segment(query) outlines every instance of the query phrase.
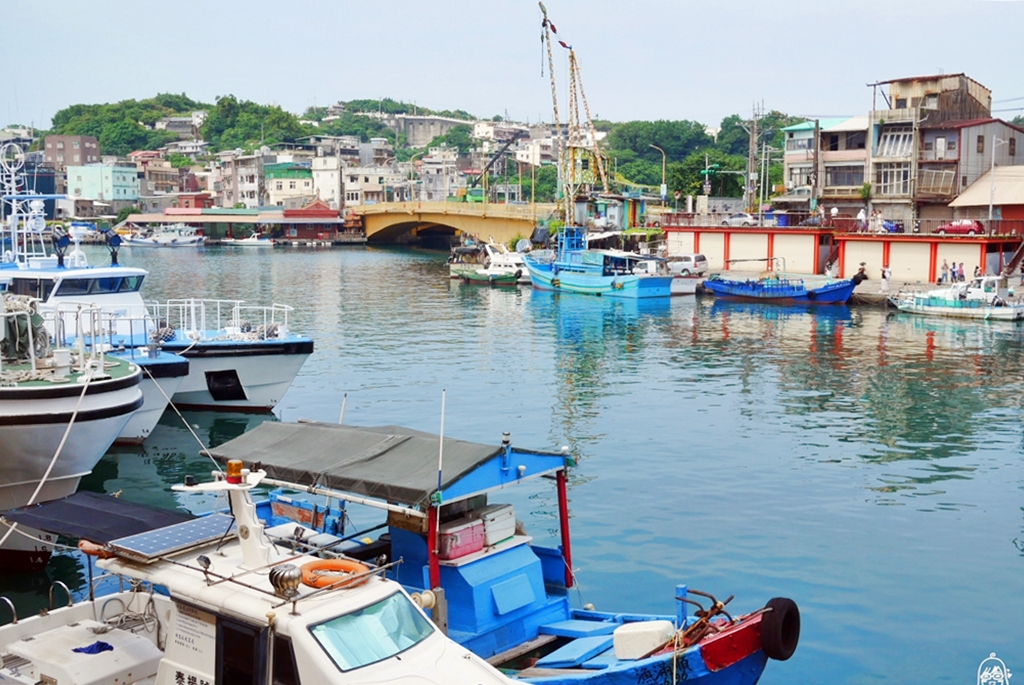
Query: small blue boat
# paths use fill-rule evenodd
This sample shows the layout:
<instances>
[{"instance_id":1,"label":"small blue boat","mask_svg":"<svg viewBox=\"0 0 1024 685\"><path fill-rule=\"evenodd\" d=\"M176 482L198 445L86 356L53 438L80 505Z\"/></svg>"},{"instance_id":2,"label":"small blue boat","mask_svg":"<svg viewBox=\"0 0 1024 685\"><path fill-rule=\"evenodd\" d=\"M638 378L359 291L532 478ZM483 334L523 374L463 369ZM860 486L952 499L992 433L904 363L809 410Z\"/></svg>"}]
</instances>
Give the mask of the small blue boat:
<instances>
[{"instance_id":1,"label":"small blue boat","mask_svg":"<svg viewBox=\"0 0 1024 685\"><path fill-rule=\"evenodd\" d=\"M334 424L267 422L209 451L216 460L243 459L247 465L266 470L265 484L289 489L274 492L258 513L268 522L267 534L308 553L340 554L365 564L390 564L387 575L406 587L450 637L517 680L549 684L618 685L622 683L687 683L754 685L771 657L783 661L794 653L799 639L799 611L792 599L774 598L764 607L733 617L715 597L677 584L673 612L663 615L606 612L570 606L569 591L575 583L569 530L568 469L575 465L567 450L554 453L514 448L507 432L499 444L477 444L393 426L362 428ZM507 487L536 481L553 483L557 505L559 547L536 545L515 516L513 505L490 501ZM359 521L359 529L346 530L345 521ZM376 516L367 516L366 506L377 508Z\"/></svg>"},{"instance_id":2,"label":"small blue boat","mask_svg":"<svg viewBox=\"0 0 1024 685\"><path fill-rule=\"evenodd\" d=\"M563 228L556 250L540 250L529 253L524 258L533 286L539 289L633 299L670 296L673 277L667 270L663 274L646 267L657 260L651 257L618 250L587 248L586 228L573 226Z\"/></svg>"},{"instance_id":3,"label":"small blue boat","mask_svg":"<svg viewBox=\"0 0 1024 685\"><path fill-rule=\"evenodd\" d=\"M704 281L703 286L718 298L746 301L786 304L844 304L849 300L856 285L854 281L849 279L829 281L819 286L809 288L802 279L794 279L774 277L742 280L729 280L716 275Z\"/></svg>"}]
</instances>

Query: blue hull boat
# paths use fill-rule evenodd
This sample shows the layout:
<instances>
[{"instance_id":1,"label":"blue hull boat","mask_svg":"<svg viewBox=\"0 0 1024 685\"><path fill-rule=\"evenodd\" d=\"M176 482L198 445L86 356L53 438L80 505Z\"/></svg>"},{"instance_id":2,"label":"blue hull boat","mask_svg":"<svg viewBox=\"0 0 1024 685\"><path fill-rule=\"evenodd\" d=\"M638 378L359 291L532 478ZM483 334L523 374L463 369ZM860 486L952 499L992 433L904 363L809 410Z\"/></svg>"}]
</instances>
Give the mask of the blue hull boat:
<instances>
[{"instance_id":1,"label":"blue hull boat","mask_svg":"<svg viewBox=\"0 0 1024 685\"><path fill-rule=\"evenodd\" d=\"M645 269L649 264L658 262L654 258L618 250L592 250L586 248L586 229L581 227L567 227L563 230L557 250L540 250L527 254L524 260L534 287L538 289L633 299L670 296L673 277L667 271L663 274L651 273L652 269Z\"/></svg>"},{"instance_id":2,"label":"blue hull boat","mask_svg":"<svg viewBox=\"0 0 1024 685\"><path fill-rule=\"evenodd\" d=\"M567 474L573 462L567 451L552 453L515 448L506 432L500 444L477 444L393 426L361 428L333 424L264 422L252 430L209 451L219 461L243 458L247 465L258 461L269 477L263 483L279 487L259 509L268 526L267 533L300 550L354 559L368 565L392 564L386 572L432 609L434 619L450 637L517 680L538 683L604 685L683 682L720 685L751 685L757 682L769 659L788 660L799 640L799 610L793 601L779 597L748 613L731 616L721 601L681 584L675 587L674 611L665 615L602 612L570 606L569 591L575 584L569 529ZM488 499L505 488L537 479L553 484L557 502L559 547L536 545L515 516L513 505L492 503ZM350 521L358 521L361 529L345 529Z\"/></svg>"},{"instance_id":3,"label":"blue hull boat","mask_svg":"<svg viewBox=\"0 0 1024 685\"><path fill-rule=\"evenodd\" d=\"M751 279L742 281L725 279L715 275L704 282L704 287L719 298L743 301L768 302L783 304L844 304L849 300L856 285L853 280L841 280L831 281L815 288L808 288L802 279L774 278Z\"/></svg>"}]
</instances>

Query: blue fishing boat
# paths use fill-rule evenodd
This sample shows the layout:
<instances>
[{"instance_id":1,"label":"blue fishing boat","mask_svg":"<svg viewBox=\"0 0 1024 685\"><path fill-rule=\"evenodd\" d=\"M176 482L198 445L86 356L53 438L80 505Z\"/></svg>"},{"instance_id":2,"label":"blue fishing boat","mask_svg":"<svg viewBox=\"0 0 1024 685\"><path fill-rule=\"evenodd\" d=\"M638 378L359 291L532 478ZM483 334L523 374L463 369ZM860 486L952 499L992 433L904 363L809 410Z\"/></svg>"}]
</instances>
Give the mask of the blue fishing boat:
<instances>
[{"instance_id":1,"label":"blue fishing boat","mask_svg":"<svg viewBox=\"0 0 1024 685\"><path fill-rule=\"evenodd\" d=\"M536 683L606 685L643 682L756 683L770 658L784 660L792 656L799 638L800 613L792 599L774 598L765 606L734 617L725 609L733 597L722 600L677 584L673 611L664 615L607 612L570 605L569 590L575 583L569 528L568 471L574 464L566 448L556 453L516 448L506 432L499 444L478 444L392 426L365 428L311 422L293 423L267 422L209 451L219 461L243 458L247 465L267 471L264 483L281 488L260 506L271 536L283 536L300 552L325 551L372 566L388 566L387 573L432 610L433 619L450 637L515 679ZM507 487L539 480L552 483L556 492L559 547L534 544L510 504L494 503L490 498ZM346 529L345 521L359 521L361 529ZM366 516L366 506L376 507L377 516Z\"/></svg>"},{"instance_id":2,"label":"blue fishing boat","mask_svg":"<svg viewBox=\"0 0 1024 685\"><path fill-rule=\"evenodd\" d=\"M650 257L620 250L587 248L586 227L571 226L563 228L555 250L537 250L526 255L524 260L534 287L538 289L634 299L670 296L673 277L668 271L651 268L649 263L658 261Z\"/></svg>"},{"instance_id":3,"label":"blue fishing boat","mask_svg":"<svg viewBox=\"0 0 1024 685\"><path fill-rule=\"evenodd\" d=\"M819 285L809 286L804 280L785 277L784 261L775 257L766 259L738 260L729 260L729 262L748 261L767 261L776 265L782 264L782 268L763 272L760 277L741 280L723 278L719 273L704 281L703 287L719 298L752 302L767 302L781 304L845 304L850 298L856 285L855 279L830 279Z\"/></svg>"}]
</instances>

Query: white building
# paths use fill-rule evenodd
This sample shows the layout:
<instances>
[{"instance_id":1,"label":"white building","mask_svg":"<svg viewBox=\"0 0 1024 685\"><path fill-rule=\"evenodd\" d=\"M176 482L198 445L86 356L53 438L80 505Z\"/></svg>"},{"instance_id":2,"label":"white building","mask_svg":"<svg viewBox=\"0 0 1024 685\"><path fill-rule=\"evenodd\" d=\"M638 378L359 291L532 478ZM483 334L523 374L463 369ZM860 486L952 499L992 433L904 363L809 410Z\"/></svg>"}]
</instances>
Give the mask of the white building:
<instances>
[{"instance_id":1,"label":"white building","mask_svg":"<svg viewBox=\"0 0 1024 685\"><path fill-rule=\"evenodd\" d=\"M258 208L263 202L263 164L262 153L243 155L239 149L234 151L220 153L221 179L221 191L222 207L231 208L240 203L246 208L253 209Z\"/></svg>"},{"instance_id":2,"label":"white building","mask_svg":"<svg viewBox=\"0 0 1024 685\"><path fill-rule=\"evenodd\" d=\"M392 166L371 166L343 168L343 179L344 205L348 207L365 204L374 204L391 200L397 194L403 194L408 182L404 175L396 168Z\"/></svg>"},{"instance_id":3,"label":"white building","mask_svg":"<svg viewBox=\"0 0 1024 685\"><path fill-rule=\"evenodd\" d=\"M333 156L323 156L313 158L311 167L313 192L333 209L341 209L345 206L343 191L344 184L343 179L344 164L341 158Z\"/></svg>"},{"instance_id":4,"label":"white building","mask_svg":"<svg viewBox=\"0 0 1024 685\"><path fill-rule=\"evenodd\" d=\"M430 148L429 153L422 158L420 200L425 201L444 201L460 187L461 173L457 167L458 151L442 147Z\"/></svg>"}]
</instances>

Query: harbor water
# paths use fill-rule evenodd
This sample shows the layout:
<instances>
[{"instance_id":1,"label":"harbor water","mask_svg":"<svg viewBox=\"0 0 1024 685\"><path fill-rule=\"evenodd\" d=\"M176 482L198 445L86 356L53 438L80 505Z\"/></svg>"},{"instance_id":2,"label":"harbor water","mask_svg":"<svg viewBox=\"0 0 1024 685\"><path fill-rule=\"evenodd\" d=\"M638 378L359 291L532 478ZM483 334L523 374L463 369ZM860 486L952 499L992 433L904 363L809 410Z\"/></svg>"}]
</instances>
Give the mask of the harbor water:
<instances>
[{"instance_id":1,"label":"harbor water","mask_svg":"<svg viewBox=\"0 0 1024 685\"><path fill-rule=\"evenodd\" d=\"M190 296L292 304L291 329L314 337L316 349L272 417L190 411L181 418L169 411L144 446L113 448L81 487L159 506L207 511L220 503L170 492L188 473L205 478L212 468L195 439L218 445L264 420L339 420L356 425L397 424L437 434L445 395L444 435L497 444L506 430L517 446L554 451L566 444L578 461L569 486L578 602L609 610L673 614L676 584L735 598L728 609L748 613L775 596L792 597L802 609L802 641L791 661L769 663L761 683L975 683L979 663L995 651L1011 670L1024 669L1024 477L1021 399L1024 391L1023 327L1014 324L940 321L858 307L787 308L688 298L640 302L535 292L528 287L493 288L449 283L444 253L393 248L243 250L211 247L200 250L123 249L120 261L151 269L143 293L148 300ZM23 613L42 606L51 580L62 580L81 594L88 584L79 554L58 553L45 576L0 579ZM490 499L515 503L517 514L537 542L554 542L557 526L554 489L540 482ZM101 263L106 251L90 248L92 263Z\"/></svg>"}]
</instances>

